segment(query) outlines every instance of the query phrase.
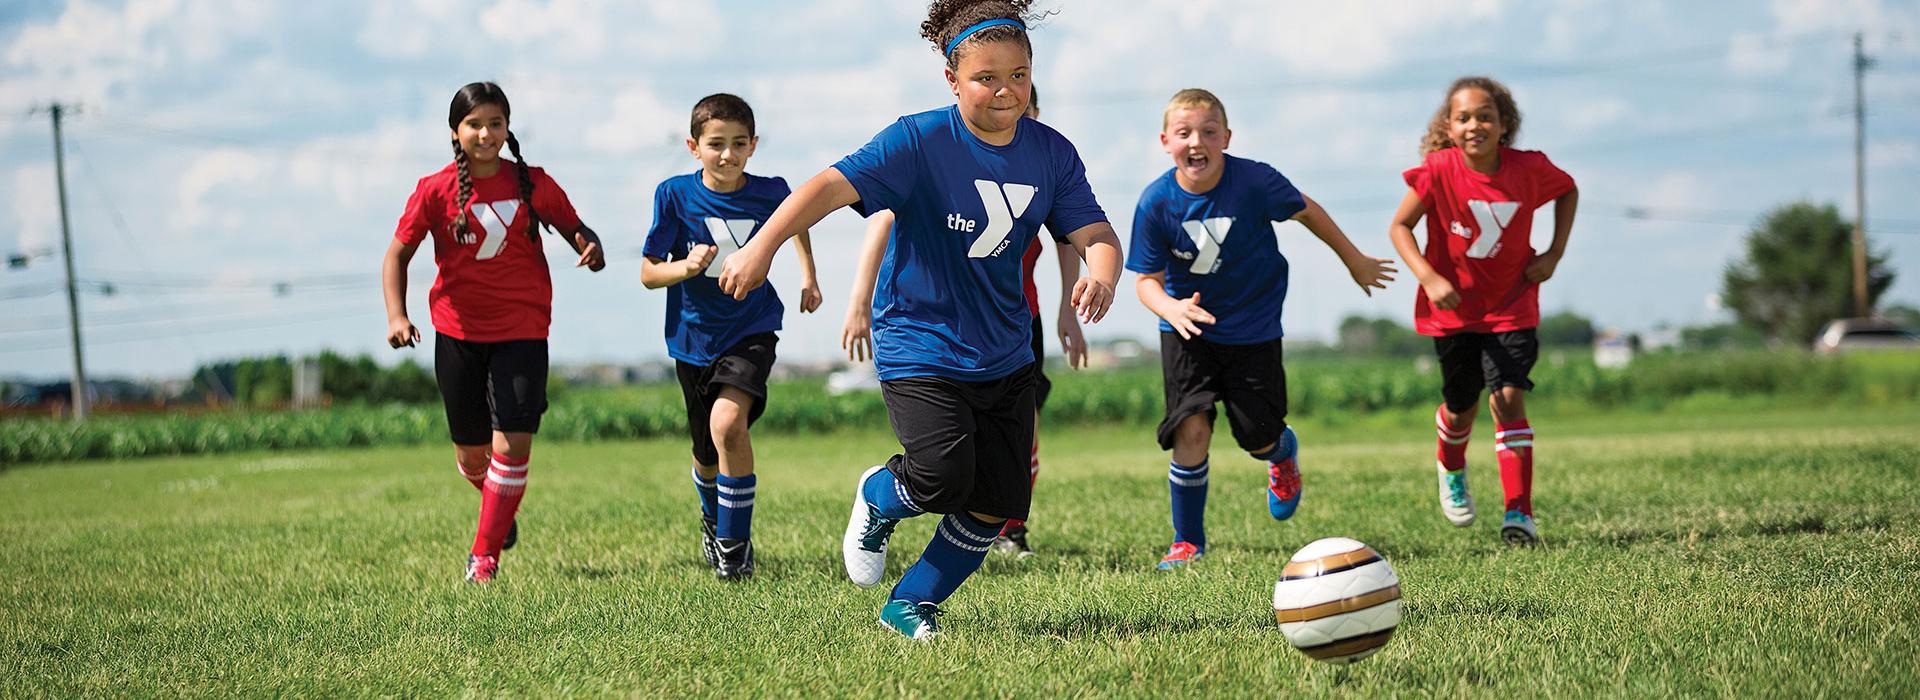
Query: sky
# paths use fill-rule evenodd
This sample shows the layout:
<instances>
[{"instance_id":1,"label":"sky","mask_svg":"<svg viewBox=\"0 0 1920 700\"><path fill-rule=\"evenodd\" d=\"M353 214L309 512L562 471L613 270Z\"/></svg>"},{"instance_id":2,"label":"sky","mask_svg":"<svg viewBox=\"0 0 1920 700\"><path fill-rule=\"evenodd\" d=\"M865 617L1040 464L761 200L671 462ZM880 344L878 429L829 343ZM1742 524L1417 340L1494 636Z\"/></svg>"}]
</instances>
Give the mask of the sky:
<instances>
[{"instance_id":1,"label":"sky","mask_svg":"<svg viewBox=\"0 0 1920 700\"><path fill-rule=\"evenodd\" d=\"M202 361L328 349L430 363L430 349L388 350L377 267L414 182L448 162L446 105L462 83L497 80L513 101L513 126L531 163L547 168L608 245L610 266L598 275L574 269L561 241L547 239L556 284L550 354L556 364L659 361L666 294L640 285L638 260L657 182L698 168L684 146L690 106L710 92L735 92L753 103L762 140L748 171L801 181L854 150L898 116L951 104L938 54L917 35L925 6L903 0L413 0L264 3L247 0L13 0L0 6L0 253L38 254L25 269L0 270L0 376L62 377L70 369L51 130L45 104L77 105L65 126L66 179L90 375L176 378ZM1876 64L1867 76L1868 233L1900 277L1883 302L1920 305L1920 26L1920 3L1873 0L1668 1L1636 0L1284 3L1214 0L1039 0L1055 12L1032 32L1044 120L1078 144L1093 188L1125 241L1138 193L1172 164L1156 140L1164 100L1181 87L1208 87L1226 102L1234 135L1229 152L1273 164L1324 206L1364 252L1393 258L1386 230L1423 129L1452 77L1488 73L1511 86L1525 118L1517 146L1544 151L1578 180L1582 198L1568 254L1541 294L1545 311L1571 310L1629 332L1726 320L1713 295L1751 224L1768 208L1803 199L1854 212L1852 33L1862 32ZM1327 340L1350 313L1410 321L1415 285L1409 276L1368 298L1328 249L1297 223L1280 223L1275 234L1293 269L1285 316L1289 338ZM827 302L817 315L797 313L798 263L783 249L770 280L789 302L782 358L823 359L835 356L863 221L842 209L813 229ZM1114 313L1086 331L1091 339L1153 336L1154 318L1136 301L1130 272L1119 282ZM410 310L424 332L433 258L423 250L411 268ZM1053 309L1059 281L1042 265L1042 305ZM1543 211L1532 235L1545 248L1553 216Z\"/></svg>"}]
</instances>

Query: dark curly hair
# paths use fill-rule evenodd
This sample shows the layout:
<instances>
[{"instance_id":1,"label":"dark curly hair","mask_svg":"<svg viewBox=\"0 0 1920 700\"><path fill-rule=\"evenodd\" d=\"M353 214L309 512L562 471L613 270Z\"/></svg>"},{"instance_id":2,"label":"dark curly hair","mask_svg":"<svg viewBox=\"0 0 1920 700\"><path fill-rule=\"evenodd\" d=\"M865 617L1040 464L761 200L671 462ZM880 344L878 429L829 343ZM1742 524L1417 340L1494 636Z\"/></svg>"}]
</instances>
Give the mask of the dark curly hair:
<instances>
[{"instance_id":1,"label":"dark curly hair","mask_svg":"<svg viewBox=\"0 0 1920 700\"><path fill-rule=\"evenodd\" d=\"M975 24L996 19L1011 19L1020 23L1020 27L998 26L987 28L972 35L951 54L946 56L947 68L957 69L961 54L969 47L976 44L1005 41L1018 42L1031 57L1032 49L1026 33L1032 23L1051 13L1030 11L1034 0L934 0L929 6L927 19L921 25L921 36L931 42L935 51L944 52L946 46L954 37Z\"/></svg>"},{"instance_id":2,"label":"dark curly hair","mask_svg":"<svg viewBox=\"0 0 1920 700\"><path fill-rule=\"evenodd\" d=\"M1521 125L1521 116L1511 92L1505 85L1489 77L1481 76L1467 76L1455 80L1449 87L1441 104L1430 121L1426 132L1421 139L1420 152L1422 156L1455 146L1448 130L1452 97L1463 89L1479 89L1487 92L1499 114L1504 131L1498 142L1500 146L1511 147L1517 138Z\"/></svg>"}]
</instances>

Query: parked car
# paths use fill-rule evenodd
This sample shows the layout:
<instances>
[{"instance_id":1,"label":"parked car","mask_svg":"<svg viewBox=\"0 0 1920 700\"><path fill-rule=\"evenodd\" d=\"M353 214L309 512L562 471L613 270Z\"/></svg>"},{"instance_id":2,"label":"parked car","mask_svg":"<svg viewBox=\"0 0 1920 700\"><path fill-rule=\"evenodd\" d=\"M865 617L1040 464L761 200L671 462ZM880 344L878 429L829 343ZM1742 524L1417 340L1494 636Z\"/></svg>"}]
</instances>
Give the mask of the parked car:
<instances>
[{"instance_id":1,"label":"parked car","mask_svg":"<svg viewBox=\"0 0 1920 700\"><path fill-rule=\"evenodd\" d=\"M1863 350L1893 350L1920 351L1920 332L1902 326L1893 320L1880 318L1837 319L1826 325L1814 342L1813 349L1823 354Z\"/></svg>"}]
</instances>

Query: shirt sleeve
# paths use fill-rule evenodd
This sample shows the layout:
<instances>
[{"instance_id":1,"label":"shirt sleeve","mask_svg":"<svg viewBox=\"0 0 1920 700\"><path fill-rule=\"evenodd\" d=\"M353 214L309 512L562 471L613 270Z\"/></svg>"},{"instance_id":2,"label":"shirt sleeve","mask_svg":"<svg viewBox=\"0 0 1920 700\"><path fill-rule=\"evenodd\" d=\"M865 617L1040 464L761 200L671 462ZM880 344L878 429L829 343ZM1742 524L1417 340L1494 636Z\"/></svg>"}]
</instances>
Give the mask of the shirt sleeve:
<instances>
[{"instance_id":1,"label":"shirt sleeve","mask_svg":"<svg viewBox=\"0 0 1920 700\"><path fill-rule=\"evenodd\" d=\"M1126 269L1141 274L1151 274L1163 272L1167 269L1169 252L1167 227L1156 213L1157 207L1150 190L1143 194L1136 208L1127 254Z\"/></svg>"},{"instance_id":2,"label":"shirt sleeve","mask_svg":"<svg viewBox=\"0 0 1920 700\"><path fill-rule=\"evenodd\" d=\"M1429 164L1423 159L1422 163L1403 172L1403 178L1410 189L1424 201L1431 202L1430 192L1432 185L1432 177L1433 171Z\"/></svg>"},{"instance_id":3,"label":"shirt sleeve","mask_svg":"<svg viewBox=\"0 0 1920 700\"><path fill-rule=\"evenodd\" d=\"M1282 221L1289 220L1306 208L1304 195L1278 170L1269 166L1264 166L1263 191L1267 208L1268 219L1272 221Z\"/></svg>"},{"instance_id":4,"label":"shirt sleeve","mask_svg":"<svg viewBox=\"0 0 1920 700\"><path fill-rule=\"evenodd\" d=\"M1068 235L1088 225L1108 222L1108 218L1096 200L1086 176L1084 164L1077 151L1065 138L1056 136L1057 146L1054 198L1044 224L1056 241L1066 241Z\"/></svg>"},{"instance_id":5,"label":"shirt sleeve","mask_svg":"<svg viewBox=\"0 0 1920 700\"><path fill-rule=\"evenodd\" d=\"M445 207L427 178L423 178L418 184L414 192L410 197L396 227L395 238L406 245L416 245L423 241L431 232L446 223L439 220L444 217Z\"/></svg>"},{"instance_id":6,"label":"shirt sleeve","mask_svg":"<svg viewBox=\"0 0 1920 700\"><path fill-rule=\"evenodd\" d=\"M534 184L533 198L536 212L540 214L542 221L564 234L576 231L582 223L577 213L563 189L542 169L534 168L530 174Z\"/></svg>"},{"instance_id":7,"label":"shirt sleeve","mask_svg":"<svg viewBox=\"0 0 1920 700\"><path fill-rule=\"evenodd\" d=\"M909 127L906 119L902 118L879 133L865 146L835 163L833 167L846 177L861 198L853 207L865 217L879 211L898 207L915 186L918 175L919 145L917 136Z\"/></svg>"},{"instance_id":8,"label":"shirt sleeve","mask_svg":"<svg viewBox=\"0 0 1920 700\"><path fill-rule=\"evenodd\" d=\"M654 198L653 217L651 225L643 245L643 256L663 261L670 259L671 253L677 248L678 220L674 214L669 180L657 186Z\"/></svg>"},{"instance_id":9,"label":"shirt sleeve","mask_svg":"<svg viewBox=\"0 0 1920 700\"><path fill-rule=\"evenodd\" d=\"M1544 153L1535 152L1534 164L1532 170L1533 190L1537 201L1528 204L1530 209L1553 202L1574 188L1575 182L1571 176L1553 164Z\"/></svg>"}]
</instances>

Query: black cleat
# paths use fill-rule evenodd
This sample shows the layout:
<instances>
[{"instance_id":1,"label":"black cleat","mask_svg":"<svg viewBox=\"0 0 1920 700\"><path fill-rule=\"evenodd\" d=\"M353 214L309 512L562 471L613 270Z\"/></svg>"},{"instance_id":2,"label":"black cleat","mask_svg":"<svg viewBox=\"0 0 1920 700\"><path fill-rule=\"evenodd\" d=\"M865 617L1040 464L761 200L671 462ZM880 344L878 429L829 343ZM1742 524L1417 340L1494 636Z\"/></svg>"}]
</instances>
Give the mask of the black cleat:
<instances>
[{"instance_id":1,"label":"black cleat","mask_svg":"<svg viewBox=\"0 0 1920 700\"><path fill-rule=\"evenodd\" d=\"M715 546L718 556L718 562L715 568L716 576L722 581L737 581L752 577L754 570L752 547L749 540L718 539Z\"/></svg>"},{"instance_id":2,"label":"black cleat","mask_svg":"<svg viewBox=\"0 0 1920 700\"><path fill-rule=\"evenodd\" d=\"M703 515L701 527L702 538L701 545L702 554L709 567L716 569L719 565L719 557L717 531L717 525L715 521Z\"/></svg>"},{"instance_id":3,"label":"black cleat","mask_svg":"<svg viewBox=\"0 0 1920 700\"><path fill-rule=\"evenodd\" d=\"M517 542L518 534L517 518L511 521L509 531L504 539L501 547L502 551L508 550L513 548Z\"/></svg>"}]
</instances>

